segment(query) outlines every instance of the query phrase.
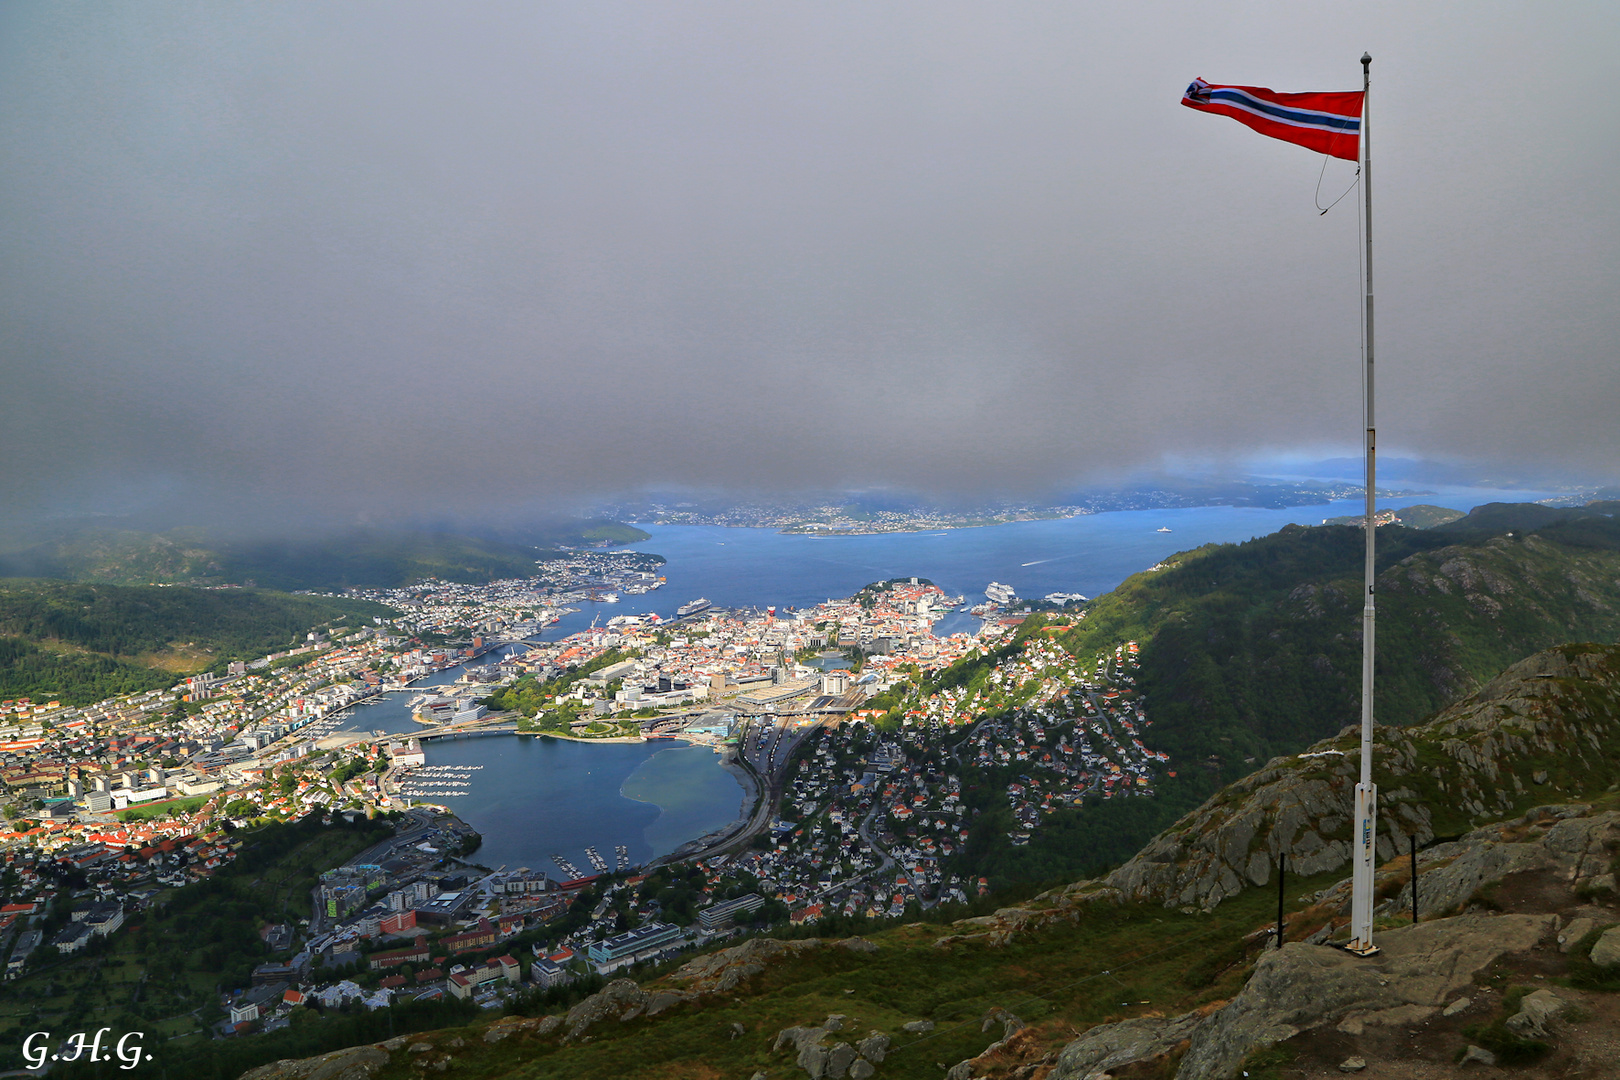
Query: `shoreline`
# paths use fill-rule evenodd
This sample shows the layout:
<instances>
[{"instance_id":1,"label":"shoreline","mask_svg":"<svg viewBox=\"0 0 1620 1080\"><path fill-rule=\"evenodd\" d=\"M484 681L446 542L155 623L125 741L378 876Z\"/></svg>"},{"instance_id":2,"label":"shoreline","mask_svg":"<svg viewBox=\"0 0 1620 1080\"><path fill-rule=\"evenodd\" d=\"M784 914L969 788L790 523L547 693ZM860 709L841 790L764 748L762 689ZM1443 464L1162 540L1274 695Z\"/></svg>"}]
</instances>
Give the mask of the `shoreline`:
<instances>
[{"instance_id":1,"label":"shoreline","mask_svg":"<svg viewBox=\"0 0 1620 1080\"><path fill-rule=\"evenodd\" d=\"M588 743L642 743L650 741L641 736L604 736L596 737L565 734L549 731L536 731L526 732L518 731L514 735L557 739L565 741Z\"/></svg>"}]
</instances>

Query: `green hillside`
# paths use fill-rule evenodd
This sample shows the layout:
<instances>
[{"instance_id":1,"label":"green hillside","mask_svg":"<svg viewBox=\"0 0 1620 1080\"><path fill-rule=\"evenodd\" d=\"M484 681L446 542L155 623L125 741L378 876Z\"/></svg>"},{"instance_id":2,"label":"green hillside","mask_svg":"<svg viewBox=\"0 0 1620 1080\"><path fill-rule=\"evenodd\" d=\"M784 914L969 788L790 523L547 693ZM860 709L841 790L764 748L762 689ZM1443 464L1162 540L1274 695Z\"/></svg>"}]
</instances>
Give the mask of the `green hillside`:
<instances>
[{"instance_id":1,"label":"green hillside","mask_svg":"<svg viewBox=\"0 0 1620 1080\"><path fill-rule=\"evenodd\" d=\"M1393 513L1396 521L1409 528L1420 529L1430 529L1467 517L1462 511L1430 504L1418 504L1397 509ZM1325 519L1323 525L1348 525L1360 527L1365 515L1346 515Z\"/></svg>"},{"instance_id":2,"label":"green hillside","mask_svg":"<svg viewBox=\"0 0 1620 1080\"><path fill-rule=\"evenodd\" d=\"M74 530L0 554L0 578L21 577L127 584L237 584L284 590L338 590L350 587L389 588L430 577L453 582L482 583L497 579L534 576L536 560L555 556L558 547L619 545L647 539L649 534L632 526L602 519L504 531L495 536L471 536L453 532L386 529L353 530L343 534L269 540L231 540L188 529L161 533L97 528Z\"/></svg>"},{"instance_id":3,"label":"green hillside","mask_svg":"<svg viewBox=\"0 0 1620 1080\"><path fill-rule=\"evenodd\" d=\"M128 586L13 580L0 583L0 697L54 698L69 704L86 704L113 695L171 685L180 676L286 648L315 627L347 619L351 625L394 614L388 607L368 602L315 596L292 596L257 590L205 590L180 587Z\"/></svg>"},{"instance_id":4,"label":"green hillside","mask_svg":"<svg viewBox=\"0 0 1620 1080\"><path fill-rule=\"evenodd\" d=\"M1586 520L1613 520L1620 509L1620 500L1606 499L1574 507L1554 507L1533 503L1489 503L1475 507L1465 516L1435 527L1441 531L1452 533L1499 533L1536 530L1558 523Z\"/></svg>"},{"instance_id":5,"label":"green hillside","mask_svg":"<svg viewBox=\"0 0 1620 1080\"><path fill-rule=\"evenodd\" d=\"M1152 709L1157 742L1179 762L1205 764L1227 780L1250 770L1248 765L1332 734L1359 719L1362 533L1354 528L1292 528L1240 545L1213 545L1167 559L1164 569L1137 575L1097 601L1066 643L1084 653L1129 637L1143 642L1141 688ZM1379 530L1377 715L1382 723L1411 724L1478 686L1518 658L1563 640L1613 641L1620 637L1620 524L1607 518L1559 522L1531 534L1459 539L1440 530L1416 531L1387 526Z\"/></svg>"},{"instance_id":6,"label":"green hillside","mask_svg":"<svg viewBox=\"0 0 1620 1080\"><path fill-rule=\"evenodd\" d=\"M1128 857L1148 838L1221 787L1265 763L1360 721L1362 531L1352 527L1290 528L1243 544L1211 545L1172 557L1095 600L1063 645L1083 657L1133 639L1141 644L1138 685L1153 725L1146 742L1169 755L1174 776L1156 777L1154 799L1115 800L1052 813L1024 847L1010 847L1001 840L1013 827L1004 799L967 794L983 803L965 852L950 865L958 873L988 876L997 886L1094 874ZM1596 516L1556 521L1532 534L1459 536L1387 526L1379 529L1377 716L1380 723L1412 724L1477 688L1522 656L1566 640L1620 641L1620 523ZM950 676L964 682L977 676L972 663Z\"/></svg>"}]
</instances>

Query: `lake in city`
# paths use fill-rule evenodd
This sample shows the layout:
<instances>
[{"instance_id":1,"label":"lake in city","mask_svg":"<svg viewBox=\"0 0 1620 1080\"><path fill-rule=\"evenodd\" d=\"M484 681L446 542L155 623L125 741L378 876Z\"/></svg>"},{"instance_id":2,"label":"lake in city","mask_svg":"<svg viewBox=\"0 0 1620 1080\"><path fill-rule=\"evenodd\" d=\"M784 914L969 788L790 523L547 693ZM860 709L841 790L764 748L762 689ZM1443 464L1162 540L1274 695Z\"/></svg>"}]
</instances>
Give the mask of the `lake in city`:
<instances>
[{"instance_id":1,"label":"lake in city","mask_svg":"<svg viewBox=\"0 0 1620 1080\"><path fill-rule=\"evenodd\" d=\"M920 576L976 603L992 579L1012 586L1021 596L1038 597L1054 590L1096 596L1172 554L1212 542L1237 542L1268 534L1290 523L1310 524L1362 511L1360 499L1282 509L1219 507L1117 512L968 529L846 537L787 536L772 529L644 525L653 537L632 547L665 556L666 587L616 604L587 604L545 632L553 641L617 614L657 613L670 619L682 603L704 596L718 606L810 606L886 578ZM627 846L632 863L642 863L738 818L742 813L743 788L707 747L677 743L613 744L512 736L429 742L428 765L483 765L469 776L468 794L441 800L485 836L476 860L490 866L528 866L555 874L554 852L589 874L584 848L592 845L612 864L615 844ZM1433 503L1464 510L1488 501L1535 501L1556 493L1452 487L1416 497L1381 500L1381 507ZM407 711L411 694L396 694L358 709L350 727L401 733L420 730ZM935 628L938 634L973 629L978 620L953 612ZM453 682L462 672L456 667L417 684L423 688Z\"/></svg>"}]
</instances>

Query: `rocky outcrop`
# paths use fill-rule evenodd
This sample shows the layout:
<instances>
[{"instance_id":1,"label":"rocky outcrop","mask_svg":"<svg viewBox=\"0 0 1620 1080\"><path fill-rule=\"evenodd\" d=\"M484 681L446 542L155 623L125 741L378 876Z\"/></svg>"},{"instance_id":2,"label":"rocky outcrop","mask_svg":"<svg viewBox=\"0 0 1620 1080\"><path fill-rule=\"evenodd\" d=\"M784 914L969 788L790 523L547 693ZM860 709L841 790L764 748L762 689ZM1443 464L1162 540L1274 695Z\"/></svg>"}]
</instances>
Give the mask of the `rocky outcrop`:
<instances>
[{"instance_id":1,"label":"rocky outcrop","mask_svg":"<svg viewBox=\"0 0 1620 1080\"><path fill-rule=\"evenodd\" d=\"M778 1032L772 1051L790 1049L795 1052L795 1065L806 1072L811 1080L841 1080L847 1076L853 1080L866 1080L875 1073L874 1064L882 1061L889 1047L890 1039L875 1030L855 1045L841 1040L828 1046L827 1040L832 1034L844 1031L846 1016L835 1014L827 1017L821 1025L810 1027L790 1027Z\"/></svg>"},{"instance_id":2,"label":"rocky outcrop","mask_svg":"<svg viewBox=\"0 0 1620 1080\"><path fill-rule=\"evenodd\" d=\"M1162 1058L1188 1039L1205 1018L1195 1012L1176 1017L1142 1017L1094 1027L1062 1050L1047 1080L1099 1080L1113 1070L1129 1064Z\"/></svg>"},{"instance_id":3,"label":"rocky outcrop","mask_svg":"<svg viewBox=\"0 0 1620 1080\"><path fill-rule=\"evenodd\" d=\"M1488 884L1519 872L1546 873L1580 887L1605 875L1620 841L1620 812L1587 815L1587 806L1541 806L1510 822L1481 828L1454 842L1441 844L1421 853L1418 883L1418 909L1424 915L1449 914L1463 909ZM1385 911L1410 912L1412 884L1408 880L1399 893L1384 904Z\"/></svg>"},{"instance_id":4,"label":"rocky outcrop","mask_svg":"<svg viewBox=\"0 0 1620 1080\"><path fill-rule=\"evenodd\" d=\"M654 1015L670 1007L692 999L695 995L677 991L647 992L631 980L621 979L612 981L600 991L586 998L571 1008L561 1023L566 1027L565 1040L578 1039L594 1024L607 1019L616 1019L622 1022L627 1022L643 1015Z\"/></svg>"},{"instance_id":5,"label":"rocky outcrop","mask_svg":"<svg viewBox=\"0 0 1620 1080\"><path fill-rule=\"evenodd\" d=\"M673 978L689 983L689 991L695 994L725 993L765 970L766 966L820 947L823 943L817 939L786 941L769 938L753 938L740 945L696 958L678 969ZM875 951L875 946L859 937L836 943L853 951Z\"/></svg>"},{"instance_id":6,"label":"rocky outcrop","mask_svg":"<svg viewBox=\"0 0 1620 1080\"><path fill-rule=\"evenodd\" d=\"M1176 1080L1224 1080L1235 1075L1247 1054L1310 1029L1331 1025L1355 1035L1368 1025L1409 1025L1424 1020L1441 1009L1459 991L1472 985L1472 976L1506 953L1523 952L1553 931L1557 917L1550 915L1465 915L1386 932L1379 936L1380 954L1369 961L1331 947L1294 943L1262 955L1251 978L1239 995L1196 1028Z\"/></svg>"},{"instance_id":7,"label":"rocky outcrop","mask_svg":"<svg viewBox=\"0 0 1620 1080\"><path fill-rule=\"evenodd\" d=\"M1550 1023L1565 1008L1565 1002L1551 991L1544 988L1535 991L1522 998L1519 1011L1505 1021L1506 1028L1523 1039L1546 1039L1551 1034Z\"/></svg>"},{"instance_id":8,"label":"rocky outcrop","mask_svg":"<svg viewBox=\"0 0 1620 1080\"><path fill-rule=\"evenodd\" d=\"M626 1022L644 1016L653 1017L671 1008L714 994L732 992L747 980L764 971L768 965L823 946L820 940L781 941L767 938L756 938L734 947L699 957L680 967L672 978L688 983L687 989L660 988L648 992L629 979L614 980L601 990L575 1005L558 1024L566 1027L565 1040L579 1039L592 1025L608 1018ZM834 943L858 952L872 951L876 947L860 938Z\"/></svg>"},{"instance_id":9,"label":"rocky outcrop","mask_svg":"<svg viewBox=\"0 0 1620 1080\"><path fill-rule=\"evenodd\" d=\"M1589 955L1591 962L1599 968L1608 968L1620 966L1620 927L1606 930L1593 946Z\"/></svg>"},{"instance_id":10,"label":"rocky outcrop","mask_svg":"<svg viewBox=\"0 0 1620 1080\"><path fill-rule=\"evenodd\" d=\"M1196 1012L1174 1017L1142 1017L1092 1028L1062 1050L1048 1080L1098 1080L1110 1071L1130 1064L1163 1058L1185 1044L1176 1080L1227 1080L1238 1075L1248 1054L1308 1030L1330 1027L1355 1036L1371 1025L1414 1025L1441 1011L1478 973L1506 954L1524 952L1552 933L1557 921L1554 915L1471 915L1438 920L1380 934L1380 954L1368 960L1331 947L1294 943L1263 953L1250 980L1235 998L1207 1016ZM1543 1025L1562 1005L1549 995L1525 1006L1526 1025Z\"/></svg>"},{"instance_id":11,"label":"rocky outcrop","mask_svg":"<svg viewBox=\"0 0 1620 1080\"><path fill-rule=\"evenodd\" d=\"M243 1075L240 1080L370 1080L387 1066L391 1056L387 1049L377 1046L358 1046L336 1051L310 1059L286 1059L253 1069Z\"/></svg>"},{"instance_id":12,"label":"rocky outcrop","mask_svg":"<svg viewBox=\"0 0 1620 1080\"><path fill-rule=\"evenodd\" d=\"M1401 853L1413 837L1421 846L1456 824L1510 814L1533 801L1532 790L1549 780L1549 761L1564 775L1579 775L1590 789L1602 790L1620 774L1620 647L1572 644L1548 650L1514 665L1485 687L1419 727L1375 729L1375 780L1380 786L1380 862ZM1293 757L1275 759L1257 773L1231 785L1150 842L1139 854L1104 879L1101 885L1128 899L1207 911L1244 888L1266 884L1283 854L1292 873L1310 875L1332 869L1348 861L1351 806L1360 766L1357 729L1350 729Z\"/></svg>"}]
</instances>

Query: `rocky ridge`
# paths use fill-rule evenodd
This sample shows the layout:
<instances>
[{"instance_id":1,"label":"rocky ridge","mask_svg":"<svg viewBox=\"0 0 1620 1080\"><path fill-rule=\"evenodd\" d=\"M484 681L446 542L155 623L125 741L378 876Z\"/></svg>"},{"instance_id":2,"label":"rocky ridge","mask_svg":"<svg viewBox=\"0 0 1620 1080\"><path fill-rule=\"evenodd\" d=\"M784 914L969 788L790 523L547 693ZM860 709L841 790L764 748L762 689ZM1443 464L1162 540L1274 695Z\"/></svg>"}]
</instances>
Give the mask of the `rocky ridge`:
<instances>
[{"instance_id":1,"label":"rocky ridge","mask_svg":"<svg viewBox=\"0 0 1620 1080\"><path fill-rule=\"evenodd\" d=\"M1513 813L1569 788L1604 789L1620 778L1620 647L1570 644L1538 653L1510 667L1486 686L1418 727L1375 729L1374 780L1380 791L1379 861L1387 862L1416 842L1421 848L1440 836L1460 834L1473 823ZM1289 872L1309 876L1348 862L1353 792L1360 770L1359 730L1351 728L1294 756L1274 759L1254 774L1231 785L1151 841L1139 854L1100 881L1070 888L1113 893L1124 899L1208 910L1245 887L1266 885L1285 854Z\"/></svg>"},{"instance_id":2,"label":"rocky ridge","mask_svg":"<svg viewBox=\"0 0 1620 1080\"><path fill-rule=\"evenodd\" d=\"M1375 933L1380 955L1364 960L1327 945L1296 941L1262 953L1248 982L1233 1000L1206 1016L1146 1017L1094 1028L1065 1047L1047 1080L1093 1080L1122 1065L1180 1054L1176 1080L1223 1080L1237 1075L1249 1054L1302 1033L1327 1029L1355 1038L1375 1027L1411 1027L1467 1011L1474 1001L1463 993L1474 987L1482 972L1508 957L1539 951L1581 955L1620 980L1620 932L1613 871L1620 846L1620 813L1576 805L1538 808L1516 820L1479 829L1430 853L1439 866L1420 878L1420 913L1436 918ZM1551 1020L1571 1002L1546 989L1526 996L1520 1011L1506 1018L1506 1029L1524 1038L1549 1038ZM1551 884L1563 894L1563 903L1528 903L1530 907L1575 905L1565 911L1498 912L1490 890L1513 880ZM1348 906L1348 881L1329 891L1329 903L1306 911L1305 918L1342 913ZM1410 910L1410 877L1388 906L1395 911ZM1290 927L1290 936L1311 932L1310 925ZM1583 897L1602 902L1602 906L1579 905Z\"/></svg>"}]
</instances>

